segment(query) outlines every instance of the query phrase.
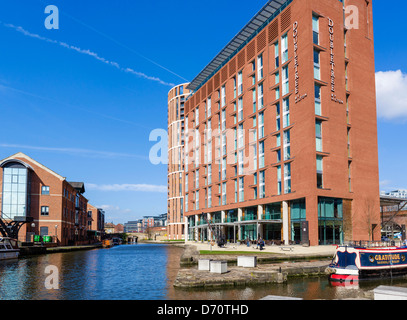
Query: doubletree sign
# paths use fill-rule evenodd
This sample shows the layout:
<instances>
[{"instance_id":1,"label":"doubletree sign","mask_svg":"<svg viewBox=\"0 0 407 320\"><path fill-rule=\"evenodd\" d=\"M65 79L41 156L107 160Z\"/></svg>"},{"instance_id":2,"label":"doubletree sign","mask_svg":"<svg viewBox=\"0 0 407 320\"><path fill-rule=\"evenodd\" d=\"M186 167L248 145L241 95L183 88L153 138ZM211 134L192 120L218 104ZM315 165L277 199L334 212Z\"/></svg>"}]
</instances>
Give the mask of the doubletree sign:
<instances>
[{"instance_id":1,"label":"doubletree sign","mask_svg":"<svg viewBox=\"0 0 407 320\"><path fill-rule=\"evenodd\" d=\"M299 102L307 97L307 94L305 94L301 95L299 89L299 72L298 51L298 22L296 21L293 25L293 32L294 52L294 61L295 81L295 103Z\"/></svg>"},{"instance_id":2,"label":"doubletree sign","mask_svg":"<svg viewBox=\"0 0 407 320\"><path fill-rule=\"evenodd\" d=\"M335 64L334 43L334 23L332 19L328 18L329 37L329 41L330 45L329 44L330 52L330 74L331 82L330 80L331 94L331 100L340 104L343 104L344 102L336 97L335 88Z\"/></svg>"}]
</instances>

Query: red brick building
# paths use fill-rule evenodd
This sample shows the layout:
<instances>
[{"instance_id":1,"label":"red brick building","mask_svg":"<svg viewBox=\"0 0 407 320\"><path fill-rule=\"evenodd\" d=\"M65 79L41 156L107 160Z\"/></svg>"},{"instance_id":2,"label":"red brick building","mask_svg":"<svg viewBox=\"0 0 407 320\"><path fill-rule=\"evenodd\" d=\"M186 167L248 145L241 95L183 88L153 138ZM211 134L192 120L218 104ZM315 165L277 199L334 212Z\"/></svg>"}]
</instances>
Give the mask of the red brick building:
<instances>
[{"instance_id":1,"label":"red brick building","mask_svg":"<svg viewBox=\"0 0 407 320\"><path fill-rule=\"evenodd\" d=\"M60 175L26 155L20 152L5 159L0 162L0 205L2 212L2 219L9 221L17 217L31 217L34 221L23 225L19 233L19 241L26 242L32 242L34 235L51 236L54 242L62 246L89 243L88 236L88 216L87 212L88 200L84 197L85 189L83 182L70 182Z\"/></svg>"},{"instance_id":2,"label":"red brick building","mask_svg":"<svg viewBox=\"0 0 407 320\"><path fill-rule=\"evenodd\" d=\"M168 190L167 223L169 239L172 240L184 239L185 230L184 215L184 192L183 187L185 183L184 178L184 141L185 125L184 121L185 117L185 102L187 97L191 92L186 88L188 84L181 84L170 90L168 94L168 157L169 161L168 170Z\"/></svg>"},{"instance_id":3,"label":"red brick building","mask_svg":"<svg viewBox=\"0 0 407 320\"><path fill-rule=\"evenodd\" d=\"M339 243L349 240L380 240L379 186L373 28L372 17L372 1L360 0L270 0L263 8L195 78L187 87L192 92L185 103L185 167L183 188L186 234L188 240L207 240L214 237L208 221L230 240L256 239L260 236L268 240L317 245ZM345 23L350 9L357 14L357 28Z\"/></svg>"},{"instance_id":4,"label":"red brick building","mask_svg":"<svg viewBox=\"0 0 407 320\"><path fill-rule=\"evenodd\" d=\"M88 203L87 208L87 213L88 223L87 228L89 236L90 235L96 239L101 240L104 234L104 228L105 214L103 209L97 208L92 205Z\"/></svg>"}]
</instances>

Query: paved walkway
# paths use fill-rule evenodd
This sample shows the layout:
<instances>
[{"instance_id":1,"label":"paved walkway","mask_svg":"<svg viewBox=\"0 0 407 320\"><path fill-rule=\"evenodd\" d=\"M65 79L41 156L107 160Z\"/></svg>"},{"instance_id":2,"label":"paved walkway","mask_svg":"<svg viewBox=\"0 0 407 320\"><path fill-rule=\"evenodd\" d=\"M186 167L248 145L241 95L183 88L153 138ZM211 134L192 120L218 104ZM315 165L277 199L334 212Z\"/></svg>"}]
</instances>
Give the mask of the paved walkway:
<instances>
[{"instance_id":1,"label":"paved walkway","mask_svg":"<svg viewBox=\"0 0 407 320\"><path fill-rule=\"evenodd\" d=\"M321 246L315 246L305 247L301 245L285 246L279 246L275 245L267 246L261 251L257 250L255 244L248 247L245 245L233 244L229 244L224 248L220 248L216 245L211 247L211 245L207 243L189 243L197 247L197 251L223 251L227 254L231 253L235 251L251 253L259 253L263 254L268 253L283 254L291 256L294 255L310 255L308 256L320 255L333 256L337 247L333 245Z\"/></svg>"}]
</instances>

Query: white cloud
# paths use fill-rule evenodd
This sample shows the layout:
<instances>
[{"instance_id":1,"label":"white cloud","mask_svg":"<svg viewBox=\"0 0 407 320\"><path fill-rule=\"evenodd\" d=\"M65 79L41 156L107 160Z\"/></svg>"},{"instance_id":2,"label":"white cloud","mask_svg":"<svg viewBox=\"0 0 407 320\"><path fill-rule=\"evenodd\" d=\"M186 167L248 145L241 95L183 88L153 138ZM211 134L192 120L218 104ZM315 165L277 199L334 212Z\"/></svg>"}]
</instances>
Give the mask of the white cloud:
<instances>
[{"instance_id":1,"label":"white cloud","mask_svg":"<svg viewBox=\"0 0 407 320\"><path fill-rule=\"evenodd\" d=\"M381 71L376 73L377 109L378 113L378 117L387 120L407 120L407 74L405 74L400 70L395 71L387 71L383 72Z\"/></svg>"},{"instance_id":2,"label":"white cloud","mask_svg":"<svg viewBox=\"0 0 407 320\"><path fill-rule=\"evenodd\" d=\"M167 186L161 185L138 184L107 184L97 185L99 184L86 183L86 188L90 190L107 191L111 191L116 192L121 191L144 192L162 193L166 193L167 191Z\"/></svg>"},{"instance_id":3,"label":"white cloud","mask_svg":"<svg viewBox=\"0 0 407 320\"><path fill-rule=\"evenodd\" d=\"M23 149L42 151L49 152L54 152L67 154L72 155L77 155L86 157L97 158L131 158L148 160L149 158L145 156L133 154L121 153L106 151L93 150L89 149L74 148L60 147L52 147L34 146L26 145L12 144L0 143L0 147L4 148Z\"/></svg>"},{"instance_id":4,"label":"white cloud","mask_svg":"<svg viewBox=\"0 0 407 320\"><path fill-rule=\"evenodd\" d=\"M89 50L85 50L75 46L67 44L67 43L55 40L40 36L41 35L31 33L20 26L16 26L12 24L7 24L3 23L3 25L7 27L15 30L21 33L26 36L37 39L43 41L61 46L67 49L75 51L81 54L87 55L99 61L114 67L123 72L130 73L142 78L153 81L155 81L163 85L173 87L175 86L175 84L166 82L157 77L149 76L141 72L136 71L130 68L125 68L120 66L117 62L111 61L99 56L98 54Z\"/></svg>"}]
</instances>

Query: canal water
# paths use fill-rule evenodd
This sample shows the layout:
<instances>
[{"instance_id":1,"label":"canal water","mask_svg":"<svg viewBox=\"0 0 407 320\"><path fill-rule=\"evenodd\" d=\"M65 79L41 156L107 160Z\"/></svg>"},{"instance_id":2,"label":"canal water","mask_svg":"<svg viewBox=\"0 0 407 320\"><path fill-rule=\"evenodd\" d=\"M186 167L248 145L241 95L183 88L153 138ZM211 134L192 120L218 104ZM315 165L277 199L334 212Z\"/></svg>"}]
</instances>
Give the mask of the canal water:
<instances>
[{"instance_id":1,"label":"canal water","mask_svg":"<svg viewBox=\"0 0 407 320\"><path fill-rule=\"evenodd\" d=\"M323 277L289 280L288 284L279 284L246 288L199 290L191 290L177 289L172 286L179 269L179 261L183 248L169 245L140 244L118 246L108 249L101 249L44 255L19 259L14 261L0 261L0 300L257 300L269 295L299 297L307 300L324 299L365 298L367 293L380 285L393 285L407 287L407 280L392 280L362 283L358 286L334 287ZM47 289L50 283L58 285L58 289ZM50 282L50 277L58 275L57 282ZM53 268L50 272L49 265Z\"/></svg>"}]
</instances>

